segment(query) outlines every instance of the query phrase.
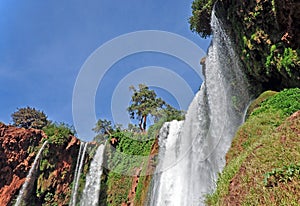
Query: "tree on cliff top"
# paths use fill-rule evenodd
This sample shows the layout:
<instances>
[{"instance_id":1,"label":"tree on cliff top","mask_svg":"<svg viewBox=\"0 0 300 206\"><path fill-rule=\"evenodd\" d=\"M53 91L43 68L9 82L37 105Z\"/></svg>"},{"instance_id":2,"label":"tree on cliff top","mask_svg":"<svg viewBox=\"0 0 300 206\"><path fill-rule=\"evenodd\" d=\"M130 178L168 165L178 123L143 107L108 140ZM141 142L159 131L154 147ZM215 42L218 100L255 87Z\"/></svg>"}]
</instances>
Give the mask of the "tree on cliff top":
<instances>
[{"instance_id":1,"label":"tree on cliff top","mask_svg":"<svg viewBox=\"0 0 300 206\"><path fill-rule=\"evenodd\" d=\"M14 112L11 116L13 121L13 125L19 127L23 127L27 129L31 128L40 129L41 129L48 124L47 116L46 116L44 112L37 110L28 106L29 107L23 108L18 108L16 112Z\"/></svg>"},{"instance_id":2,"label":"tree on cliff top","mask_svg":"<svg viewBox=\"0 0 300 206\"><path fill-rule=\"evenodd\" d=\"M192 9L192 15L189 20L190 25L190 29L194 32L197 32L202 38L206 38L208 36L212 34L210 23L211 19L211 15L213 7L215 0L194 0L191 7Z\"/></svg>"},{"instance_id":3,"label":"tree on cliff top","mask_svg":"<svg viewBox=\"0 0 300 206\"><path fill-rule=\"evenodd\" d=\"M96 134L95 138L94 136L94 141L96 141L100 143L104 143L108 138L113 138L116 133L122 131L122 125L118 124L115 125L110 121L106 119L99 119L96 124L94 128L92 129Z\"/></svg>"},{"instance_id":4,"label":"tree on cliff top","mask_svg":"<svg viewBox=\"0 0 300 206\"><path fill-rule=\"evenodd\" d=\"M149 89L149 87L143 84L139 84L138 89L137 89L133 86L129 87L131 88L129 89L133 91L133 94L131 98L131 104L127 109L130 115L130 118L139 120L139 127L143 133L146 131L146 124L148 115L153 115L166 104L162 99L157 97L156 93L152 90Z\"/></svg>"},{"instance_id":5,"label":"tree on cliff top","mask_svg":"<svg viewBox=\"0 0 300 206\"><path fill-rule=\"evenodd\" d=\"M92 129L95 133L103 135L111 135L114 129L112 125L112 122L108 120L104 119L99 119L96 124L96 126Z\"/></svg>"}]
</instances>

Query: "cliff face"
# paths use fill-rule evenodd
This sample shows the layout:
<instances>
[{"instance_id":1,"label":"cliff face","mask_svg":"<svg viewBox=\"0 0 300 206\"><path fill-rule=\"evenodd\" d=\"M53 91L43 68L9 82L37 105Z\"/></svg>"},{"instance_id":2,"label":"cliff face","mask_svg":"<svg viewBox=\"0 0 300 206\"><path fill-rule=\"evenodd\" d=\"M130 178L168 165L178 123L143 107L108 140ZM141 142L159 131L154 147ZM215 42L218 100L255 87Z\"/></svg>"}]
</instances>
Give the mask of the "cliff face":
<instances>
[{"instance_id":1,"label":"cliff face","mask_svg":"<svg viewBox=\"0 0 300 206\"><path fill-rule=\"evenodd\" d=\"M269 89L273 89L277 90L288 87L300 87L300 52L299 48L300 42L300 2L293 0L251 0L247 1L235 0L221 0L217 6L217 12L229 32L236 47L236 50L244 65L245 71L249 77L255 84L259 83L264 90Z\"/></svg>"},{"instance_id":2,"label":"cliff face","mask_svg":"<svg viewBox=\"0 0 300 206\"><path fill-rule=\"evenodd\" d=\"M77 138L73 136L69 136L68 140L63 144L47 144L43 152L43 157L40 162L39 173L36 183L35 191L33 191L33 195L29 202L35 202L35 206L43 203L47 205L51 205L56 203L59 205L68 205L70 198L72 190L71 182L73 182L74 174L76 163L80 142Z\"/></svg>"},{"instance_id":3,"label":"cliff face","mask_svg":"<svg viewBox=\"0 0 300 206\"><path fill-rule=\"evenodd\" d=\"M76 160L80 143L78 139L71 135L64 144L57 144L52 142L45 134L42 130L18 128L11 126L0 124L0 197L0 205L12 205L17 196L20 189L23 184L35 158L37 152L43 141L48 140L48 143L45 147L42 153L42 157L36 172L36 178L30 189L29 194L25 201L35 205L51 205L55 203L58 205L67 205L69 201L71 192L71 185L76 164Z\"/></svg>"},{"instance_id":4,"label":"cliff face","mask_svg":"<svg viewBox=\"0 0 300 206\"><path fill-rule=\"evenodd\" d=\"M35 158L35 153L31 151L33 147L37 147L41 142L42 139L46 138L45 134L42 131L33 129L16 128L11 126L7 126L3 124L0 124L0 185L0 205L8 205L16 195L22 185L25 181L25 178Z\"/></svg>"}]
</instances>

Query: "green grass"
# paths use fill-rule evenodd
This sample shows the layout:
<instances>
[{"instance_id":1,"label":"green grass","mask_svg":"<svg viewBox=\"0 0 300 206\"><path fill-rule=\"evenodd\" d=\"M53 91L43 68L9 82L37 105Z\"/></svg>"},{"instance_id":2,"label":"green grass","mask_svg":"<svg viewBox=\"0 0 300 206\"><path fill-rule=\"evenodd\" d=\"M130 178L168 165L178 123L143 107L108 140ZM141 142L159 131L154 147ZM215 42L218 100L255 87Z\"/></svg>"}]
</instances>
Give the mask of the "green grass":
<instances>
[{"instance_id":1,"label":"green grass","mask_svg":"<svg viewBox=\"0 0 300 206\"><path fill-rule=\"evenodd\" d=\"M296 88L283 91L275 95L271 92L268 92L259 97L249 108L251 114L247 120L239 129L232 143L232 146L226 156L227 164L222 173L219 177L216 191L212 194L207 196L207 205L300 205L300 200L299 196L300 188L300 177L296 166L292 165L299 165L300 159L300 139L299 135L300 127L300 116L288 119L286 118L300 109L300 89ZM273 183L267 186L265 181ZM270 178L266 180L266 176Z\"/></svg>"},{"instance_id":2,"label":"green grass","mask_svg":"<svg viewBox=\"0 0 300 206\"><path fill-rule=\"evenodd\" d=\"M259 108L263 101L264 101L268 98L278 93L279 92L271 91L266 91L264 92L257 98L252 102L248 108L246 116L246 118L247 120L250 115L254 110L254 109Z\"/></svg>"},{"instance_id":3,"label":"green grass","mask_svg":"<svg viewBox=\"0 0 300 206\"><path fill-rule=\"evenodd\" d=\"M295 88L291 89L285 89L279 93L277 94L272 98L267 99L266 101L262 102L261 106L252 112L252 115L255 115L261 113L265 111L279 111L283 116L287 116L300 109L300 89L298 88Z\"/></svg>"}]
</instances>

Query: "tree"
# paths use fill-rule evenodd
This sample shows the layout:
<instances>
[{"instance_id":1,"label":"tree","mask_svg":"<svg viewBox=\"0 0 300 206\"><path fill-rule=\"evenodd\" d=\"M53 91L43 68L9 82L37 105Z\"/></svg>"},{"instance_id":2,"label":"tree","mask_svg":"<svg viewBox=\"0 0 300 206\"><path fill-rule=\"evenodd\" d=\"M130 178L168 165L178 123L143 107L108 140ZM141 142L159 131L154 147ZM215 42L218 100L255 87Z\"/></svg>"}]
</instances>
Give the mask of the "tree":
<instances>
[{"instance_id":1,"label":"tree","mask_svg":"<svg viewBox=\"0 0 300 206\"><path fill-rule=\"evenodd\" d=\"M23 127L27 129L31 128L40 129L41 129L48 124L47 116L44 113L44 112L37 110L28 106L29 107L23 108L18 108L16 112L14 112L11 116L13 121L13 125L19 127Z\"/></svg>"},{"instance_id":2,"label":"tree","mask_svg":"<svg viewBox=\"0 0 300 206\"><path fill-rule=\"evenodd\" d=\"M212 32L210 24L212 11L215 0L194 0L192 4L192 15L189 20L190 25L190 29L194 32L196 32L203 38L210 36Z\"/></svg>"},{"instance_id":3,"label":"tree","mask_svg":"<svg viewBox=\"0 0 300 206\"><path fill-rule=\"evenodd\" d=\"M108 120L104 119L99 119L96 124L96 125L92 130L98 134L103 135L112 135L113 129L114 131L112 124L112 122Z\"/></svg>"},{"instance_id":4,"label":"tree","mask_svg":"<svg viewBox=\"0 0 300 206\"><path fill-rule=\"evenodd\" d=\"M165 105L165 103L162 99L157 97L156 93L152 90L149 89L149 87L143 84L139 84L138 89L136 89L133 85L129 88L133 91L133 94L131 98L131 104L127 109L130 115L131 120L132 119L138 119L139 121L139 127L143 133L146 131L147 117L149 115L153 115L160 109Z\"/></svg>"},{"instance_id":5,"label":"tree","mask_svg":"<svg viewBox=\"0 0 300 206\"><path fill-rule=\"evenodd\" d=\"M179 121L184 119L184 111L180 110L177 109L168 104L166 104L162 110L158 110L155 115L154 113L155 118L155 122L157 122L161 119L164 119L164 121L168 121L177 120Z\"/></svg>"},{"instance_id":6,"label":"tree","mask_svg":"<svg viewBox=\"0 0 300 206\"><path fill-rule=\"evenodd\" d=\"M135 124L133 124L129 123L127 127L127 130L133 133L139 133L140 132L140 128Z\"/></svg>"}]
</instances>

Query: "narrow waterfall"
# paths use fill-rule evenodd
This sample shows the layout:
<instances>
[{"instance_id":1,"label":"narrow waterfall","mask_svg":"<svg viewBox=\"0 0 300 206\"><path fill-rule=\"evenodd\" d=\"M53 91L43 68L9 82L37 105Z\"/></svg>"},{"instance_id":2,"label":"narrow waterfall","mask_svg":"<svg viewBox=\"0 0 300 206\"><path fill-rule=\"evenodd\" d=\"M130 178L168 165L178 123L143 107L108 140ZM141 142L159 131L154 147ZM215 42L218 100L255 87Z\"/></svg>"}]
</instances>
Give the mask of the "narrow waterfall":
<instances>
[{"instance_id":1,"label":"narrow waterfall","mask_svg":"<svg viewBox=\"0 0 300 206\"><path fill-rule=\"evenodd\" d=\"M104 151L105 146L104 145L100 145L97 149L93 159L91 163L89 171L86 177L86 181L85 186L81 199L81 206L97 206L98 204L100 189L102 170L102 166Z\"/></svg>"},{"instance_id":2,"label":"narrow waterfall","mask_svg":"<svg viewBox=\"0 0 300 206\"><path fill-rule=\"evenodd\" d=\"M200 90L196 95L187 112L184 122L179 122L175 121L165 124L161 130L159 140L160 149L158 158L159 162L151 184L151 188L148 205L153 206L193 206L204 205L204 196L214 191L218 174L222 170L225 165L225 157L226 153L230 147L233 136L243 121L244 112L250 100L247 81L240 69L240 65L239 60L231 46L230 40L222 28L222 24L217 18L214 10L212 13L211 25L213 32L213 40L208 52L204 73L205 78Z\"/></svg>"},{"instance_id":3,"label":"narrow waterfall","mask_svg":"<svg viewBox=\"0 0 300 206\"><path fill-rule=\"evenodd\" d=\"M175 184L174 173L180 172L179 164L176 164L178 155L178 149L176 141L178 140L183 122L184 121L174 121L170 122L166 122L163 126L160 131L159 138L159 143L160 149L158 158L160 162L156 169L159 171L164 171L162 174L156 174L160 177L155 177L160 180L155 185L156 188L154 188L151 200L153 200L153 197L156 197L157 199L156 205L163 205L170 204L169 200L174 200L174 202L177 202L176 198L177 198L176 194L180 193L180 184ZM168 191L167 193L162 191Z\"/></svg>"},{"instance_id":4,"label":"narrow waterfall","mask_svg":"<svg viewBox=\"0 0 300 206\"><path fill-rule=\"evenodd\" d=\"M76 204L77 192L79 184L79 181L83 165L86 152L87 144L88 143L82 142L80 143L80 147L77 159L76 167L75 171L74 180L75 181L73 186L71 198L70 204L71 206L75 206Z\"/></svg>"},{"instance_id":5,"label":"narrow waterfall","mask_svg":"<svg viewBox=\"0 0 300 206\"><path fill-rule=\"evenodd\" d=\"M47 143L47 141L45 141L42 145L42 146L39 150L30 169L26 177L26 179L20 190L16 201L15 206L19 206L22 202L24 198L25 196L26 198L28 194L28 190L29 184L35 181L35 175L38 163L41 157L42 152Z\"/></svg>"}]
</instances>

